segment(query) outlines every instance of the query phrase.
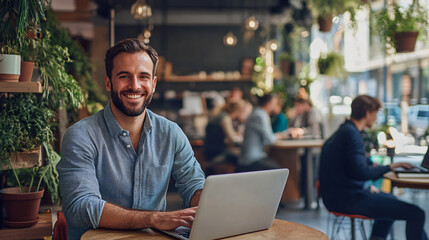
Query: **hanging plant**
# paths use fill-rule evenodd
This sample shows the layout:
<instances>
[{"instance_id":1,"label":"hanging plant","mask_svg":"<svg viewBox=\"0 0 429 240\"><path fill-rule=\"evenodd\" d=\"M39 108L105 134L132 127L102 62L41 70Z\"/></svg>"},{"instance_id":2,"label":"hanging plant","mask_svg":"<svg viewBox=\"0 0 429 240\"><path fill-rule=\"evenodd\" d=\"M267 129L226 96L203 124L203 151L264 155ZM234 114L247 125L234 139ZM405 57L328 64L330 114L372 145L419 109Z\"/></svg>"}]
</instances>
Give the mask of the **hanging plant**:
<instances>
[{"instance_id":1,"label":"hanging plant","mask_svg":"<svg viewBox=\"0 0 429 240\"><path fill-rule=\"evenodd\" d=\"M333 77L344 77L347 75L346 71L344 67L344 60L343 56L335 52L331 52L327 54L322 54L319 58L317 63L319 71L320 74Z\"/></svg>"}]
</instances>

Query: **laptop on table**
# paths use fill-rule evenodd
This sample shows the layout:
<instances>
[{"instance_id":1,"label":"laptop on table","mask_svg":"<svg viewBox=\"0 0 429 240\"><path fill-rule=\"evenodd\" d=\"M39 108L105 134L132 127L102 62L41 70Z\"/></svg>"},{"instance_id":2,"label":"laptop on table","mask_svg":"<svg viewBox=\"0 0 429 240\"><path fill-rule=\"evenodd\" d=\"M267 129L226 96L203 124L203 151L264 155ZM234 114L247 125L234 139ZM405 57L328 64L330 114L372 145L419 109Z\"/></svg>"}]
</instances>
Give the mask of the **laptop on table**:
<instances>
[{"instance_id":1,"label":"laptop on table","mask_svg":"<svg viewBox=\"0 0 429 240\"><path fill-rule=\"evenodd\" d=\"M199 240L210 239L217 239L267 229L272 226L289 173L289 169L276 169L271 170L229 174L213 175L207 177L205 185L201 195L197 212L193 224L192 229L180 227L173 231L161 231L179 239L195 239Z\"/></svg>"},{"instance_id":2,"label":"laptop on table","mask_svg":"<svg viewBox=\"0 0 429 240\"><path fill-rule=\"evenodd\" d=\"M425 154L421 163L421 165L417 165L413 164L415 168L410 169L406 169L400 168L394 170L396 174L399 178L429 178L429 147Z\"/></svg>"}]
</instances>

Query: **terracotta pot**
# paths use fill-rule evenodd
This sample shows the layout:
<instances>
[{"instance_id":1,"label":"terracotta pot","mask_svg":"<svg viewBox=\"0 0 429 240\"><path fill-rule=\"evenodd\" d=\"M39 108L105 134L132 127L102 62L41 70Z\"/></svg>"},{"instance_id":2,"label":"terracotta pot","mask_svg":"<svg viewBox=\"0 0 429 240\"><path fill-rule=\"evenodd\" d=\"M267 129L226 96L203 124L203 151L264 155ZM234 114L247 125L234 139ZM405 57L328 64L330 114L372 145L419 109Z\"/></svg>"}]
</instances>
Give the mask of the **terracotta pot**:
<instances>
[{"instance_id":1,"label":"terracotta pot","mask_svg":"<svg viewBox=\"0 0 429 240\"><path fill-rule=\"evenodd\" d=\"M0 54L0 82L17 82L19 78L21 66L21 56L19 55L7 54Z\"/></svg>"},{"instance_id":2,"label":"terracotta pot","mask_svg":"<svg viewBox=\"0 0 429 240\"><path fill-rule=\"evenodd\" d=\"M32 192L28 193L28 187L23 188L24 193L20 192L18 186L13 188L7 188L0 190L0 196L3 200L4 205L6 213L5 221L5 225L13 227L27 227L35 225L39 220L38 216L38 212L41 198L42 198L44 191L43 189L37 192Z\"/></svg>"},{"instance_id":3,"label":"terracotta pot","mask_svg":"<svg viewBox=\"0 0 429 240\"><path fill-rule=\"evenodd\" d=\"M21 64L21 71L19 79L19 82L31 82L33 72L35 63L34 62L22 61Z\"/></svg>"},{"instance_id":4,"label":"terracotta pot","mask_svg":"<svg viewBox=\"0 0 429 240\"><path fill-rule=\"evenodd\" d=\"M321 16L318 17L319 31L324 32L330 32L333 23L332 22L332 15L328 15L330 16L319 17Z\"/></svg>"},{"instance_id":5,"label":"terracotta pot","mask_svg":"<svg viewBox=\"0 0 429 240\"><path fill-rule=\"evenodd\" d=\"M418 32L397 32L394 37L395 39L396 52L398 53L413 52L415 48L416 40L417 40Z\"/></svg>"}]
</instances>

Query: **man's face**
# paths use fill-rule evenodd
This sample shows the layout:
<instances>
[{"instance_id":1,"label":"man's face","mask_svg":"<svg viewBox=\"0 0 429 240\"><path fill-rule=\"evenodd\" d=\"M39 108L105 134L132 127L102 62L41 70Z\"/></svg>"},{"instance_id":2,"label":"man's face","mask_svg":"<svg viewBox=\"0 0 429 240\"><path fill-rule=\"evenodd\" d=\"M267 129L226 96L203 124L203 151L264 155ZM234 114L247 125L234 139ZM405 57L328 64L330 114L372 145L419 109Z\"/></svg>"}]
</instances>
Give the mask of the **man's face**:
<instances>
[{"instance_id":1,"label":"man's face","mask_svg":"<svg viewBox=\"0 0 429 240\"><path fill-rule=\"evenodd\" d=\"M112 76L110 80L106 75L105 78L105 82L107 91L111 92L111 96L112 102L116 108L120 110L124 114L132 117L141 115L145 110L151 101L156 85L156 77L152 77L153 63L148 54L144 52L130 53L123 52L114 57L113 62Z\"/></svg>"},{"instance_id":2,"label":"man's face","mask_svg":"<svg viewBox=\"0 0 429 240\"><path fill-rule=\"evenodd\" d=\"M370 128L376 120L377 118L377 114L378 110L376 111L371 111L373 112L368 111L366 115L367 124L365 125L369 128Z\"/></svg>"}]
</instances>

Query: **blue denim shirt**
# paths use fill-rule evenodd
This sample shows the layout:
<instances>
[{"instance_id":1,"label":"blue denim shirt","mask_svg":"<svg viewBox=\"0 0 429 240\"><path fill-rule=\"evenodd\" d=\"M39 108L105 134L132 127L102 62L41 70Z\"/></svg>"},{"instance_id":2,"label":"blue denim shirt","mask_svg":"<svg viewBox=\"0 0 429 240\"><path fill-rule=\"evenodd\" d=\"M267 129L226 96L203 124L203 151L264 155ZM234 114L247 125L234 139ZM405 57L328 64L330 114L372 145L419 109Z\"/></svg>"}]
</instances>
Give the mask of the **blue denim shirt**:
<instances>
[{"instance_id":1,"label":"blue denim shirt","mask_svg":"<svg viewBox=\"0 0 429 240\"><path fill-rule=\"evenodd\" d=\"M62 146L62 158L57 167L60 179L60 187L63 200L63 209L67 222L67 234L69 240L79 239L84 232L92 228L97 228L106 202L112 203L127 208L146 210L165 211L166 205L166 194L171 175L175 179L177 187L183 200L183 207L189 207L191 198L196 191L203 188L205 177L197 161L187 138L178 125L147 110L141 137L138 146L138 152L134 151L128 131L122 129L116 120L111 110L109 103L104 110L99 111L96 115L81 120L68 129L64 136Z\"/></svg>"},{"instance_id":2,"label":"blue denim shirt","mask_svg":"<svg viewBox=\"0 0 429 240\"><path fill-rule=\"evenodd\" d=\"M268 157L264 147L272 144L277 140L276 134L273 133L269 116L266 111L259 107L256 107L246 121L242 147L239 162L240 165L247 166L257 161Z\"/></svg>"}]
</instances>

